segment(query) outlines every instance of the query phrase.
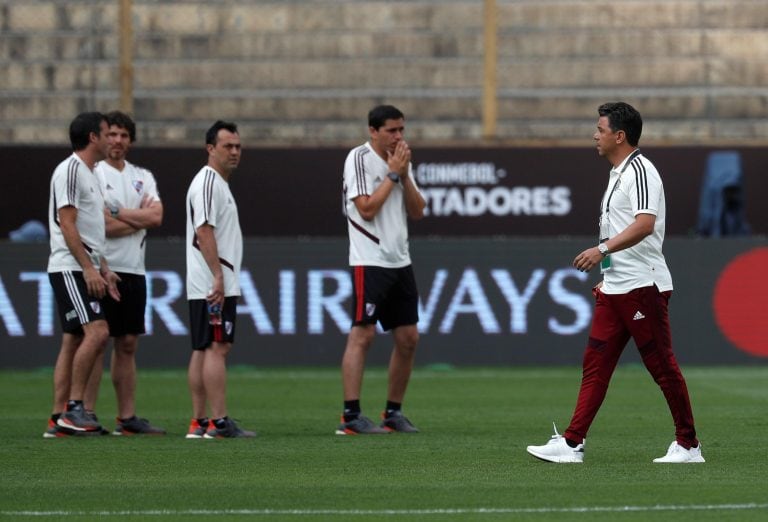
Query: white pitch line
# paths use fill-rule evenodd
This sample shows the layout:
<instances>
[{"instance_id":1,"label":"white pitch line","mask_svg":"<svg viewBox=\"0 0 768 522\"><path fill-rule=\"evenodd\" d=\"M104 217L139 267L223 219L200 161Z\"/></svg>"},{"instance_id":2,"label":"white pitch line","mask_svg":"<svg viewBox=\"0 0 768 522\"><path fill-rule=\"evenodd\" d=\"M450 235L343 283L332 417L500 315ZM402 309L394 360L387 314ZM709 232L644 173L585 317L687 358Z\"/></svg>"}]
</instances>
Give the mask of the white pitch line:
<instances>
[{"instance_id":1,"label":"white pitch line","mask_svg":"<svg viewBox=\"0 0 768 522\"><path fill-rule=\"evenodd\" d=\"M666 505L644 506L592 506L557 508L553 507L533 508L478 508L392 509L374 510L304 509L240 509L218 510L145 510L99 511L0 511L0 516L17 517L30 517L53 516L65 517L72 516L162 516L227 515L265 516L284 515L306 516L321 515L346 516L390 516L492 514L522 514L624 512L696 511L718 511L755 510L768 509L768 503L747 503L741 504Z\"/></svg>"}]
</instances>

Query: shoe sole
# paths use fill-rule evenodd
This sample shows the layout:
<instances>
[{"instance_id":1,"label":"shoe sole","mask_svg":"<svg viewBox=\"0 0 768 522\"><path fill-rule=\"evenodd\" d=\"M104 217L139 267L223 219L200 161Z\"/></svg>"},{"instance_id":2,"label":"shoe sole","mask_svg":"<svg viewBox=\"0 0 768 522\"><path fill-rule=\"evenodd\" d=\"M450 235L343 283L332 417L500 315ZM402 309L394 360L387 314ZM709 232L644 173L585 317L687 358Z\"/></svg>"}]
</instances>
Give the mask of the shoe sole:
<instances>
[{"instance_id":1,"label":"shoe sole","mask_svg":"<svg viewBox=\"0 0 768 522\"><path fill-rule=\"evenodd\" d=\"M380 427L390 433L419 433L419 429L405 430L400 430L386 426L382 426Z\"/></svg>"},{"instance_id":2,"label":"shoe sole","mask_svg":"<svg viewBox=\"0 0 768 522\"><path fill-rule=\"evenodd\" d=\"M189 433L185 435L186 440L187 439L201 439L205 437L202 435L198 435Z\"/></svg>"},{"instance_id":3,"label":"shoe sole","mask_svg":"<svg viewBox=\"0 0 768 522\"><path fill-rule=\"evenodd\" d=\"M706 463L705 459L702 457L695 457L685 461L667 461L659 459L654 459L652 463L673 464L679 464L702 463Z\"/></svg>"},{"instance_id":4,"label":"shoe sole","mask_svg":"<svg viewBox=\"0 0 768 522\"><path fill-rule=\"evenodd\" d=\"M114 436L160 436L165 435L165 433L157 432L142 432L120 431L116 430L111 433Z\"/></svg>"},{"instance_id":5,"label":"shoe sole","mask_svg":"<svg viewBox=\"0 0 768 522\"><path fill-rule=\"evenodd\" d=\"M59 431L55 433L56 434L47 432L43 434L43 438L50 439L58 438L77 437L83 437L96 436L101 434L98 432L92 431L88 431L67 433Z\"/></svg>"},{"instance_id":6,"label":"shoe sole","mask_svg":"<svg viewBox=\"0 0 768 522\"><path fill-rule=\"evenodd\" d=\"M60 427L72 430L78 432L97 432L101 430L101 426L99 425L94 426L90 427L83 427L68 423L62 418L57 419L57 425Z\"/></svg>"},{"instance_id":7,"label":"shoe sole","mask_svg":"<svg viewBox=\"0 0 768 522\"><path fill-rule=\"evenodd\" d=\"M369 432L357 432L352 430L342 429L337 429L335 432L336 435L350 435L354 436L359 435L379 435L392 433L388 430Z\"/></svg>"},{"instance_id":8,"label":"shoe sole","mask_svg":"<svg viewBox=\"0 0 768 522\"><path fill-rule=\"evenodd\" d=\"M527 449L527 452L534 457L541 460L546 462L557 463L568 463L579 464L583 463L583 459L579 459L574 457L556 457L548 455L540 454L535 452L530 449Z\"/></svg>"}]
</instances>

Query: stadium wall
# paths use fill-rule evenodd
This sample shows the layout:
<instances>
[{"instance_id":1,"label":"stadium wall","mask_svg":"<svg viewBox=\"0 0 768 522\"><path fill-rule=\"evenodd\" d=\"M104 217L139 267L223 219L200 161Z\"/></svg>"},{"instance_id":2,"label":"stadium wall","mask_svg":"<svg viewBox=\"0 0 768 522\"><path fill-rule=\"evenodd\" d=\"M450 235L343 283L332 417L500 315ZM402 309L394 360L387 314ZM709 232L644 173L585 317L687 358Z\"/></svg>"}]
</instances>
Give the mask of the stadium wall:
<instances>
[{"instance_id":1,"label":"stadium wall","mask_svg":"<svg viewBox=\"0 0 768 522\"><path fill-rule=\"evenodd\" d=\"M427 147L414 146L414 172L428 200L427 216L410 227L414 237L445 236L542 236L595 235L597 208L605 187L609 167L585 138L585 146L577 148ZM242 162L231 183L239 207L243 233L247 236L346 236L346 223L342 213L342 170L348 148L329 147L325 148L261 148L244 150ZM47 223L49 180L54 167L71 152L65 147L5 147L0 147L0 162L5 170L0 180L0 237L7 237L10 231L33 219ZM668 213L666 229L668 235L692 235L696 229L700 192L709 156L724 149L702 147L642 147L643 152L656 164L664 179ZM202 144L199 148L137 148L131 152L129 160L153 171L158 182L165 209L163 227L150 232L151 237L184 236L184 198L190 180L207 160ZM746 218L755 234L768 234L768 207L763 203L768 190L768 177L763 174L768 161L768 148L736 147L743 173Z\"/></svg>"},{"instance_id":2,"label":"stadium wall","mask_svg":"<svg viewBox=\"0 0 768 522\"><path fill-rule=\"evenodd\" d=\"M421 297L419 365L579 365L591 320L592 306L591 289L599 277L597 273L583 274L569 267L574 256L595 241L591 236L566 239L415 238L411 245ZM339 363L350 321L349 308L351 285L347 264L347 241L341 238L293 239L246 239L242 279L243 295L238 308L237 340L229 363L265 366L333 366ZM670 311L675 345L681 365L768 364L768 269L768 246L765 239L704 240L673 237L666 242L666 255L676 283ZM4 243L0 260L0 368L28 368L54 365L61 336L46 271L48 245ZM187 309L184 294L184 242L177 240L151 240L148 245L149 299L146 315L147 335L142 339L137 362L142 367L177 367L187 365L189 349ZM389 352L389 336L380 335L371 353L370 364L386 364ZM622 360L623 364L640 362L631 342Z\"/></svg>"}]
</instances>

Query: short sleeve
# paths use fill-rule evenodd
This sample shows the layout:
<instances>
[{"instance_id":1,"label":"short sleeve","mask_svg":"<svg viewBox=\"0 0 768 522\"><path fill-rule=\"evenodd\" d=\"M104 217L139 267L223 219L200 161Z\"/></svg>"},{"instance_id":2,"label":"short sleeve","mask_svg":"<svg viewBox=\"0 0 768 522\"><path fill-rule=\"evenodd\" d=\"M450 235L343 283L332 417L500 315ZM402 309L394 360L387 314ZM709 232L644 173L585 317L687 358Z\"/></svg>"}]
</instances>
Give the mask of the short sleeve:
<instances>
[{"instance_id":1,"label":"short sleeve","mask_svg":"<svg viewBox=\"0 0 768 522\"><path fill-rule=\"evenodd\" d=\"M53 177L52 185L52 189L55 196L56 210L60 209L67 206L72 206L78 209L79 196L82 189L78 174L79 170L79 165L74 162L67 164L66 169L61 169L57 170Z\"/></svg>"},{"instance_id":2,"label":"short sleeve","mask_svg":"<svg viewBox=\"0 0 768 522\"><path fill-rule=\"evenodd\" d=\"M215 227L217 226L216 211L216 174L210 171L205 174L203 184L197 186L195 191L190 194L190 202L193 219L193 227L196 229L205 224Z\"/></svg>"},{"instance_id":3,"label":"short sleeve","mask_svg":"<svg viewBox=\"0 0 768 522\"><path fill-rule=\"evenodd\" d=\"M344 168L344 182L346 198L352 200L359 196L364 195L369 196L372 191L372 182L366 160L366 155L371 153L369 149L363 146L352 150L347 157Z\"/></svg>"},{"instance_id":4,"label":"short sleeve","mask_svg":"<svg viewBox=\"0 0 768 522\"><path fill-rule=\"evenodd\" d=\"M633 215L646 214L658 215L662 190L662 184L658 172L651 163L637 159L631 163L627 173L630 174L627 185L627 193L632 207Z\"/></svg>"},{"instance_id":5,"label":"short sleeve","mask_svg":"<svg viewBox=\"0 0 768 522\"><path fill-rule=\"evenodd\" d=\"M149 196L158 201L160 201L159 191L157 185L156 181L152 173L146 169L144 170L145 176L145 182L146 184L145 189L145 193Z\"/></svg>"}]
</instances>

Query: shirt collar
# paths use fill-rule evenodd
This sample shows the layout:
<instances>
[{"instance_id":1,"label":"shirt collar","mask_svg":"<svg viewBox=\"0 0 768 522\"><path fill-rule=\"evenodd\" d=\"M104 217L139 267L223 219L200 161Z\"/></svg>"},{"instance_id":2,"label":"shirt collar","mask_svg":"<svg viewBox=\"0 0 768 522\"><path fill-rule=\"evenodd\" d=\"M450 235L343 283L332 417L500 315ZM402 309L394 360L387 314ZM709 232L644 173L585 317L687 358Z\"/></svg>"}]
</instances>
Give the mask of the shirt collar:
<instances>
[{"instance_id":1,"label":"shirt collar","mask_svg":"<svg viewBox=\"0 0 768 522\"><path fill-rule=\"evenodd\" d=\"M636 158L640 153L640 148L635 148L618 166L613 168L611 172L620 174L624 172L628 166L630 162Z\"/></svg>"}]
</instances>

